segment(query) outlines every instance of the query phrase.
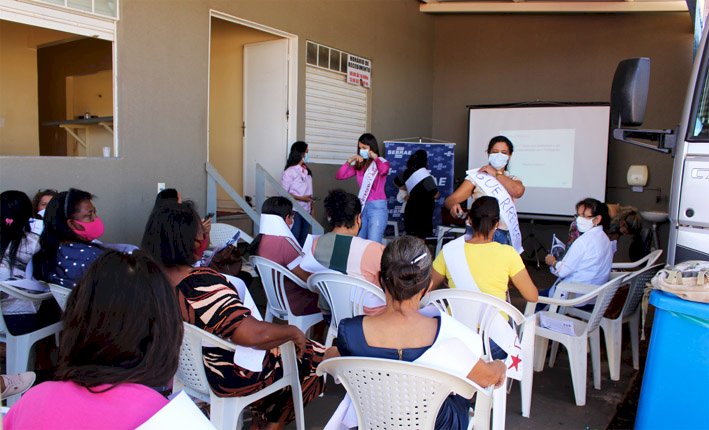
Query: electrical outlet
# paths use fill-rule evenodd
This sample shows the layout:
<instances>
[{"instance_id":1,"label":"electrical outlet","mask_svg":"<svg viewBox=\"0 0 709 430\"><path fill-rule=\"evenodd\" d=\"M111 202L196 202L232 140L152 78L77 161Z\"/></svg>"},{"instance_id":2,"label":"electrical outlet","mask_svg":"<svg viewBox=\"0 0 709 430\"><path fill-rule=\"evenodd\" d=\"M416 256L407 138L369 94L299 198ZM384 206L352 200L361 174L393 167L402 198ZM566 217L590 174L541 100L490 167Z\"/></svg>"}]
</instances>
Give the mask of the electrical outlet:
<instances>
[{"instance_id":1,"label":"electrical outlet","mask_svg":"<svg viewBox=\"0 0 709 430\"><path fill-rule=\"evenodd\" d=\"M162 182L158 182L157 185L157 192L159 193L165 189L166 189L166 183Z\"/></svg>"}]
</instances>

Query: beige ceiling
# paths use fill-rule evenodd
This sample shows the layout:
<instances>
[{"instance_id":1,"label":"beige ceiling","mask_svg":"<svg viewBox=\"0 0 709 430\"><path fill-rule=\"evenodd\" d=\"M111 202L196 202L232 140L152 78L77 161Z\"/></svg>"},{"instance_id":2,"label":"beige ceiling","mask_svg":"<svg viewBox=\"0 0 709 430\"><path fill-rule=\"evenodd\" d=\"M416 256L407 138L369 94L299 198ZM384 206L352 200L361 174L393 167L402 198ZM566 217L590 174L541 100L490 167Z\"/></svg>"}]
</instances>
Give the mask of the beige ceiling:
<instances>
[{"instance_id":1,"label":"beige ceiling","mask_svg":"<svg viewBox=\"0 0 709 430\"><path fill-rule=\"evenodd\" d=\"M579 0L502 0L498 1L480 0L420 0L420 11L426 13L621 13L644 12L688 12L686 0L636 0L632 1L604 0L597 1Z\"/></svg>"}]
</instances>

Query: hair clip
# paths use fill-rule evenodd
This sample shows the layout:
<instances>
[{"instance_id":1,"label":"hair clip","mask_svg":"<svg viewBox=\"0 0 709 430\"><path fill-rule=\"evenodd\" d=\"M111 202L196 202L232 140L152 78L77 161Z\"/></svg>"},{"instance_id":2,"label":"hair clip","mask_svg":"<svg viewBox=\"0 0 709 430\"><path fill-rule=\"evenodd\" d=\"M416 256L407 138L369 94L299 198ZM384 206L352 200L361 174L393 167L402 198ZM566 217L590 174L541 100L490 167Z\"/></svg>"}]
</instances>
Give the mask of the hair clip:
<instances>
[{"instance_id":1,"label":"hair clip","mask_svg":"<svg viewBox=\"0 0 709 430\"><path fill-rule=\"evenodd\" d=\"M11 218L5 218L5 223L7 226L11 226L14 220Z\"/></svg>"},{"instance_id":2,"label":"hair clip","mask_svg":"<svg viewBox=\"0 0 709 430\"><path fill-rule=\"evenodd\" d=\"M423 253L412 260L410 264L414 265L415 264L422 260L422 259L426 257L427 253L425 252Z\"/></svg>"}]
</instances>

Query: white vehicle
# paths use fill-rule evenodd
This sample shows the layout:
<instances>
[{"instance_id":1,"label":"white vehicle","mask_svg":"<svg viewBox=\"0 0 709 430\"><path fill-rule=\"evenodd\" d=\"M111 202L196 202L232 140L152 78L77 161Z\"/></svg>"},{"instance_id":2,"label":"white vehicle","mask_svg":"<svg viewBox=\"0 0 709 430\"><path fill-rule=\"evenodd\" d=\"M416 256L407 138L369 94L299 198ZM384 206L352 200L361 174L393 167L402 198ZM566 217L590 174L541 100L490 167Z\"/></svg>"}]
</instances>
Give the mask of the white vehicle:
<instances>
[{"instance_id":1,"label":"white vehicle","mask_svg":"<svg viewBox=\"0 0 709 430\"><path fill-rule=\"evenodd\" d=\"M680 124L676 130L645 130L622 128L615 129L613 134L616 139L673 155L674 160L670 200L668 212L670 225L667 264L674 264L689 260L709 260L709 53L707 49L707 26L704 31L694 64ZM649 59L634 59L621 62L614 78L613 87L624 87L614 93L618 106L615 114L621 125L641 125L649 80ZM636 138L652 142L657 145L640 142Z\"/></svg>"}]
</instances>

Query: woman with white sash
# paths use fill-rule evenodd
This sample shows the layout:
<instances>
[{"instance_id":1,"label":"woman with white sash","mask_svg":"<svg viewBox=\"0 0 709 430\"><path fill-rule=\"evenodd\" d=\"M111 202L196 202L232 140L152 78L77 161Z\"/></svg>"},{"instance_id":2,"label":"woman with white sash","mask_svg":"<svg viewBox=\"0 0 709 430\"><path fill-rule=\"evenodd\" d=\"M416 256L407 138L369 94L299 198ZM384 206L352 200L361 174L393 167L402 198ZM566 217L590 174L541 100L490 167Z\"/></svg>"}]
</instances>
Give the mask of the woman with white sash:
<instances>
[{"instance_id":1,"label":"woman with white sash","mask_svg":"<svg viewBox=\"0 0 709 430\"><path fill-rule=\"evenodd\" d=\"M387 225L388 217L387 198L385 192L386 178L390 169L389 161L379 155L379 146L375 137L369 133L364 133L358 140L358 153L352 156L341 166L336 175L336 179L343 180L355 176L360 187L358 197L362 205L362 225L358 237L381 243Z\"/></svg>"},{"instance_id":2,"label":"woman with white sash","mask_svg":"<svg viewBox=\"0 0 709 430\"><path fill-rule=\"evenodd\" d=\"M303 281L307 281L311 273L303 269L301 265L304 254L297 240L291 231L294 221L293 205L289 199L279 196L274 196L265 200L262 206L259 225L259 233L252 243L250 249L251 253L267 259L285 267ZM309 315L320 311L318 305L319 295L305 288L299 286L287 278L284 285L289 304L294 315Z\"/></svg>"},{"instance_id":3,"label":"woman with white sash","mask_svg":"<svg viewBox=\"0 0 709 430\"><path fill-rule=\"evenodd\" d=\"M513 150L513 143L506 136L495 136L489 142L487 151L489 163L478 169L468 170L464 181L445 201L444 205L454 217L464 218L464 212L460 204L471 197L475 200L480 197L486 195L497 198L500 207L501 223L492 240L504 244L511 244L520 254L522 250L522 239L515 205L515 201L524 195L525 188L521 180L515 176L511 175L507 169Z\"/></svg>"},{"instance_id":4,"label":"woman with white sash","mask_svg":"<svg viewBox=\"0 0 709 430\"><path fill-rule=\"evenodd\" d=\"M433 214L437 199L440 194L433 177L428 169L427 160L427 154L425 150L416 150L407 161L407 169L393 181L398 187L400 183L405 186L408 196L406 203L407 208L403 217L406 234L424 239L432 235L433 229Z\"/></svg>"},{"instance_id":5,"label":"woman with white sash","mask_svg":"<svg viewBox=\"0 0 709 430\"><path fill-rule=\"evenodd\" d=\"M459 288L483 292L507 301L508 287L510 279L526 301L536 302L538 298L538 291L530 277L519 254L510 246L493 242L493 235L500 222L499 207L494 197L484 196L474 201L468 214L468 219L474 231L473 236L463 236L446 244L433 263L433 289L439 288L446 279L450 288ZM493 358L503 358L507 355L494 345L491 344Z\"/></svg>"},{"instance_id":6,"label":"woman with white sash","mask_svg":"<svg viewBox=\"0 0 709 430\"><path fill-rule=\"evenodd\" d=\"M408 361L432 366L469 379L483 387L500 384L504 381L506 366L500 361L486 362L482 360L482 341L479 335L447 315L442 314L426 315L419 311L419 302L431 286L431 256L425 244L421 239L410 236L402 236L389 244L383 253L380 279L386 294L386 309L377 316L359 316L341 321L338 330L337 346L326 351L325 359L337 356L363 356ZM435 429L467 429L470 402L459 396L450 396L444 403L438 415ZM357 425L356 416L346 397L325 429L349 428Z\"/></svg>"}]
</instances>

